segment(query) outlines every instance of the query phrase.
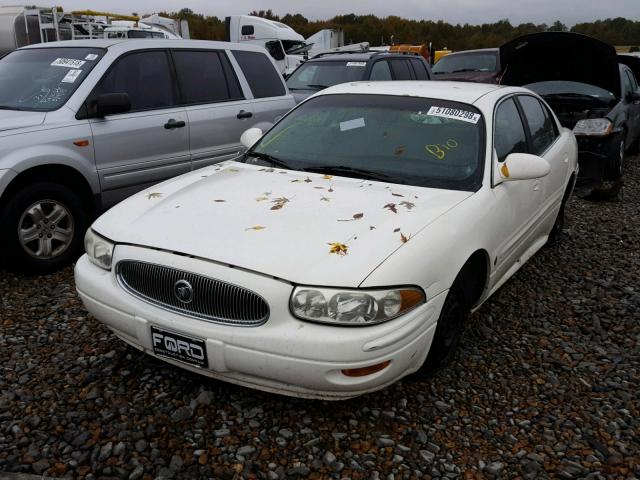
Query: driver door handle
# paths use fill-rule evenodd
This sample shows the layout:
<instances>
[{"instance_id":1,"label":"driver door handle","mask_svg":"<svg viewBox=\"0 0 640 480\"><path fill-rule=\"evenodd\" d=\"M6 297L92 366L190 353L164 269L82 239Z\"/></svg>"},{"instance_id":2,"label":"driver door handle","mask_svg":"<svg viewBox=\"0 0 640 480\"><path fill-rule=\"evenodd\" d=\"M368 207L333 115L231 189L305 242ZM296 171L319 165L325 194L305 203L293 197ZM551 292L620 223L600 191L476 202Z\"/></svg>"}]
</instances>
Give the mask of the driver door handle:
<instances>
[{"instance_id":1,"label":"driver door handle","mask_svg":"<svg viewBox=\"0 0 640 480\"><path fill-rule=\"evenodd\" d=\"M182 128L186 126L186 125L185 121L178 121L174 119L169 119L169 121L168 122L164 124L164 128L170 130L178 128Z\"/></svg>"},{"instance_id":2,"label":"driver door handle","mask_svg":"<svg viewBox=\"0 0 640 480\"><path fill-rule=\"evenodd\" d=\"M239 119L243 119L250 118L253 116L252 112L244 111L246 110L242 110L237 114L237 118Z\"/></svg>"}]
</instances>

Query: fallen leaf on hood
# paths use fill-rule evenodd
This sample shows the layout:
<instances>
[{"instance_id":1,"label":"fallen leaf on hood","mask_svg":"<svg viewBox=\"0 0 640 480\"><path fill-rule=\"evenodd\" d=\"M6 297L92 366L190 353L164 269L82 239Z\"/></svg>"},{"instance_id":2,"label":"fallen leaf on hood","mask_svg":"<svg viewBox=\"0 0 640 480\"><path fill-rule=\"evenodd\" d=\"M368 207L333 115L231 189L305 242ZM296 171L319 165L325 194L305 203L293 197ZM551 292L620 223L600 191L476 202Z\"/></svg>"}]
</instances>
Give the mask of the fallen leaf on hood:
<instances>
[{"instance_id":1,"label":"fallen leaf on hood","mask_svg":"<svg viewBox=\"0 0 640 480\"><path fill-rule=\"evenodd\" d=\"M332 185L330 185L330 189L329 187L328 192L333 193L331 192L335 192L334 191L332 187Z\"/></svg>"},{"instance_id":2,"label":"fallen leaf on hood","mask_svg":"<svg viewBox=\"0 0 640 480\"><path fill-rule=\"evenodd\" d=\"M324 187L320 186L316 186L312 188L316 189L324 189Z\"/></svg>"},{"instance_id":3,"label":"fallen leaf on hood","mask_svg":"<svg viewBox=\"0 0 640 480\"><path fill-rule=\"evenodd\" d=\"M292 183L298 183L303 182L299 179L295 179L290 181Z\"/></svg>"},{"instance_id":4,"label":"fallen leaf on hood","mask_svg":"<svg viewBox=\"0 0 640 480\"><path fill-rule=\"evenodd\" d=\"M395 230L394 228L394 233L396 233L400 231L400 228L396 228Z\"/></svg>"},{"instance_id":5,"label":"fallen leaf on hood","mask_svg":"<svg viewBox=\"0 0 640 480\"><path fill-rule=\"evenodd\" d=\"M222 203L227 201L223 199L217 199L215 200L214 201L214 202L218 203Z\"/></svg>"},{"instance_id":6,"label":"fallen leaf on hood","mask_svg":"<svg viewBox=\"0 0 640 480\"><path fill-rule=\"evenodd\" d=\"M396 193L393 193L392 191L392 196L400 197L404 197L404 195Z\"/></svg>"},{"instance_id":7,"label":"fallen leaf on hood","mask_svg":"<svg viewBox=\"0 0 640 480\"><path fill-rule=\"evenodd\" d=\"M342 222L358 220L363 218L364 214L362 213L357 213L353 215L351 219L339 219L338 221Z\"/></svg>"},{"instance_id":8,"label":"fallen leaf on hood","mask_svg":"<svg viewBox=\"0 0 640 480\"><path fill-rule=\"evenodd\" d=\"M370 231L376 229L376 227L375 226L371 226L369 227Z\"/></svg>"},{"instance_id":9,"label":"fallen leaf on hood","mask_svg":"<svg viewBox=\"0 0 640 480\"><path fill-rule=\"evenodd\" d=\"M321 201L330 202L330 198L326 197L322 196L324 197L321 197L320 201L321 199Z\"/></svg>"},{"instance_id":10,"label":"fallen leaf on hood","mask_svg":"<svg viewBox=\"0 0 640 480\"><path fill-rule=\"evenodd\" d=\"M394 203L389 203L385 205L384 208L386 208L393 212L393 213L397 213L396 204Z\"/></svg>"},{"instance_id":11,"label":"fallen leaf on hood","mask_svg":"<svg viewBox=\"0 0 640 480\"><path fill-rule=\"evenodd\" d=\"M395 149L394 154L394 155L398 156L403 154L405 152L406 148L404 145L403 146L399 146Z\"/></svg>"},{"instance_id":12,"label":"fallen leaf on hood","mask_svg":"<svg viewBox=\"0 0 640 480\"><path fill-rule=\"evenodd\" d=\"M147 199L158 198L162 197L163 194L158 192L153 192L148 194L147 195Z\"/></svg>"},{"instance_id":13,"label":"fallen leaf on hood","mask_svg":"<svg viewBox=\"0 0 640 480\"><path fill-rule=\"evenodd\" d=\"M337 254L342 256L347 255L348 251L348 246L344 244L337 242L333 242L335 243L327 243L330 247L329 253L332 253Z\"/></svg>"},{"instance_id":14,"label":"fallen leaf on hood","mask_svg":"<svg viewBox=\"0 0 640 480\"><path fill-rule=\"evenodd\" d=\"M240 171L236 168L229 168L227 169L226 170L226 171L231 172L236 172Z\"/></svg>"},{"instance_id":15,"label":"fallen leaf on hood","mask_svg":"<svg viewBox=\"0 0 640 480\"><path fill-rule=\"evenodd\" d=\"M256 231L260 231L265 229L266 228L265 226L257 225L256 226L250 227L245 229L245 231L249 231L251 230Z\"/></svg>"},{"instance_id":16,"label":"fallen leaf on hood","mask_svg":"<svg viewBox=\"0 0 640 480\"><path fill-rule=\"evenodd\" d=\"M266 195L263 195L259 197L256 197L255 201L260 202L265 201L269 199Z\"/></svg>"},{"instance_id":17,"label":"fallen leaf on hood","mask_svg":"<svg viewBox=\"0 0 640 480\"><path fill-rule=\"evenodd\" d=\"M415 204L411 202L405 201L403 201L399 204L407 208L407 210L410 210L415 207Z\"/></svg>"},{"instance_id":18,"label":"fallen leaf on hood","mask_svg":"<svg viewBox=\"0 0 640 480\"><path fill-rule=\"evenodd\" d=\"M263 172L270 173L276 171L272 168L268 168L263 170L265 171Z\"/></svg>"},{"instance_id":19,"label":"fallen leaf on hood","mask_svg":"<svg viewBox=\"0 0 640 480\"><path fill-rule=\"evenodd\" d=\"M284 207L284 205L290 201L288 198L284 197L280 197L273 200L271 202L275 204L271 207L271 210L278 210Z\"/></svg>"},{"instance_id":20,"label":"fallen leaf on hood","mask_svg":"<svg viewBox=\"0 0 640 480\"><path fill-rule=\"evenodd\" d=\"M313 181L308 177L303 181L306 183L310 183Z\"/></svg>"},{"instance_id":21,"label":"fallen leaf on hood","mask_svg":"<svg viewBox=\"0 0 640 480\"><path fill-rule=\"evenodd\" d=\"M400 239L403 244L408 242L410 240L411 236L410 234L409 237L407 237L403 234L401 232Z\"/></svg>"},{"instance_id":22,"label":"fallen leaf on hood","mask_svg":"<svg viewBox=\"0 0 640 480\"><path fill-rule=\"evenodd\" d=\"M324 174L323 179L327 180L331 180L333 177L333 175L325 175Z\"/></svg>"}]
</instances>

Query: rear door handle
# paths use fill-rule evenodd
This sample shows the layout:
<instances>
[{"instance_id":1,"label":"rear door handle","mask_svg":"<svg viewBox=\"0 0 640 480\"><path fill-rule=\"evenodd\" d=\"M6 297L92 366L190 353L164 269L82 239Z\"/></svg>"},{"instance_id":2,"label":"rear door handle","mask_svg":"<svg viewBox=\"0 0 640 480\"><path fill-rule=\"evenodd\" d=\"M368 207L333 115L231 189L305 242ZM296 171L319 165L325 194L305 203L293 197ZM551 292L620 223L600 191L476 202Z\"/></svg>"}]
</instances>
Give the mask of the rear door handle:
<instances>
[{"instance_id":1,"label":"rear door handle","mask_svg":"<svg viewBox=\"0 0 640 480\"><path fill-rule=\"evenodd\" d=\"M178 121L174 119L169 119L169 121L168 122L164 124L164 128L169 130L178 128L182 128L186 126L186 125L185 121Z\"/></svg>"},{"instance_id":2,"label":"rear door handle","mask_svg":"<svg viewBox=\"0 0 640 480\"><path fill-rule=\"evenodd\" d=\"M250 118L253 116L252 112L244 111L246 110L242 110L237 114L237 118L240 119Z\"/></svg>"}]
</instances>

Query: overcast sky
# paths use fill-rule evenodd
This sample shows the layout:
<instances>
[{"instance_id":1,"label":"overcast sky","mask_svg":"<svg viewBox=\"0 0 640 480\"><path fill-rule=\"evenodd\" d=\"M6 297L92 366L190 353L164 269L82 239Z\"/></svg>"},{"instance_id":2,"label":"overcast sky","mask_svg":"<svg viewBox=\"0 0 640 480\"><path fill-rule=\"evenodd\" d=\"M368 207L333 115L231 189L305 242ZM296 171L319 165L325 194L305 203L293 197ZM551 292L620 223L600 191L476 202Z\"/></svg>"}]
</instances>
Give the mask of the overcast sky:
<instances>
[{"instance_id":1,"label":"overcast sky","mask_svg":"<svg viewBox=\"0 0 640 480\"><path fill-rule=\"evenodd\" d=\"M451 23L488 23L507 17L515 24L527 22L540 23L551 23L557 19L570 26L576 23L620 16L640 21L640 0L394 0L255 0L128 0L56 0L53 4L61 4L65 10L82 9L107 10L116 13L151 13L162 10L175 11L185 7L190 8L195 12L222 17L233 14L245 14L250 11L270 8L277 14L300 13L311 19L328 19L337 14L355 13L360 14L374 14L380 16L395 15L415 19L444 20ZM0 4L17 4L16 0L0 0ZM39 0L37 5L48 6L47 0Z\"/></svg>"}]
</instances>

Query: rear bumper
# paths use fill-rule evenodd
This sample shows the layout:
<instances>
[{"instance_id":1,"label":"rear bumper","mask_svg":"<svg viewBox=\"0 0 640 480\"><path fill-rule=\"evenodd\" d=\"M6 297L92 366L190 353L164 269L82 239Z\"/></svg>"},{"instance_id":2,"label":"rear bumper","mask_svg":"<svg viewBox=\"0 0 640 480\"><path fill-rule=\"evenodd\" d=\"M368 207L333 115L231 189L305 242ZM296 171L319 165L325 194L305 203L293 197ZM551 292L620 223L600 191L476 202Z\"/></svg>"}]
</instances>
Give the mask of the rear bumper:
<instances>
[{"instance_id":1,"label":"rear bumper","mask_svg":"<svg viewBox=\"0 0 640 480\"><path fill-rule=\"evenodd\" d=\"M113 272L107 272L93 265L85 255L77 262L75 272L78 292L87 309L125 342L153 356L151 326L204 340L206 346L209 367L201 368L163 357L158 358L179 367L211 377L252 388L299 397L327 399L346 399L384 388L421 367L427 354L435 331L436 323L446 296L445 292L400 318L384 324L361 328L347 328L303 322L292 317L288 310L288 300L293 286L287 283L196 259L179 257L180 268L241 285L256 291L271 304L271 317L263 325L251 328L216 324L188 317L153 306L134 297L121 288ZM115 262L127 258L168 265L176 261L176 255L128 246L117 246ZM341 370L371 366L388 360L392 361L384 370L362 377L346 377Z\"/></svg>"}]
</instances>

